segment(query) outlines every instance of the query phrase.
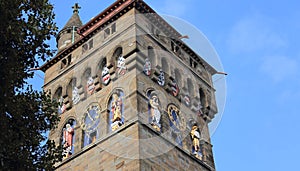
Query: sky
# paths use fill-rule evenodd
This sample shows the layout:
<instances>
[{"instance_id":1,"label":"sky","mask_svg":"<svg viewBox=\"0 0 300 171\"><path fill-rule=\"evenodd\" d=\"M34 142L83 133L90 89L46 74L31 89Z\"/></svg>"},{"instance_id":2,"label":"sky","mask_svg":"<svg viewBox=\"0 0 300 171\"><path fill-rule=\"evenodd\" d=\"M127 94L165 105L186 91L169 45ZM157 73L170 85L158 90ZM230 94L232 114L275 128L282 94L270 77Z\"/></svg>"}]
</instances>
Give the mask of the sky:
<instances>
[{"instance_id":1,"label":"sky","mask_svg":"<svg viewBox=\"0 0 300 171\"><path fill-rule=\"evenodd\" d=\"M218 55L224 70L228 75L226 79L226 89L220 91L226 91L226 103L223 99L224 111L220 109L219 116L220 122L211 136L216 167L217 171L248 171L259 170L263 171L270 170L274 171L293 170L299 170L300 138L300 118L298 105L300 105L300 79L298 75L300 68L300 50L299 46L300 34L300 2L295 0L279 1L269 1L250 0L239 1L235 0L219 1L187 0L182 1L176 0L145 0L157 13L177 17L192 25L203 33L215 49ZM54 4L57 26L61 29L72 15L71 7L77 1L82 7L79 14L84 24L114 2L114 0L70 0L66 1L50 0ZM37 71L37 76L32 81L36 89L40 89L43 83L43 72ZM50 42L55 49L55 39Z\"/></svg>"}]
</instances>

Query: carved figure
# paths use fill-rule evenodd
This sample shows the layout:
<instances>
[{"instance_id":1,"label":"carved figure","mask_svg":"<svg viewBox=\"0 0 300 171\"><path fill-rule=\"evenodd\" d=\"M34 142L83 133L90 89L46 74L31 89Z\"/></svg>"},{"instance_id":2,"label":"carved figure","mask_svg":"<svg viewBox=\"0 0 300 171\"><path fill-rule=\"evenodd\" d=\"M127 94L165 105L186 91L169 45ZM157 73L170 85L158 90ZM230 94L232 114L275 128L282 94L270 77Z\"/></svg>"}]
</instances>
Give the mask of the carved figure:
<instances>
[{"instance_id":1,"label":"carved figure","mask_svg":"<svg viewBox=\"0 0 300 171\"><path fill-rule=\"evenodd\" d=\"M102 82L104 85L108 85L111 79L110 80L110 75L109 70L105 65L102 70Z\"/></svg>"},{"instance_id":2,"label":"carved figure","mask_svg":"<svg viewBox=\"0 0 300 171\"><path fill-rule=\"evenodd\" d=\"M63 133L63 154L66 159L68 157L73 154L72 153L71 150L72 152L73 140L74 130L71 126L70 124L66 124L66 128L64 128Z\"/></svg>"},{"instance_id":3,"label":"carved figure","mask_svg":"<svg viewBox=\"0 0 300 171\"><path fill-rule=\"evenodd\" d=\"M146 57L144 67L144 71L145 75L150 76L151 72L151 63L148 57L147 59Z\"/></svg>"},{"instance_id":4,"label":"carved figure","mask_svg":"<svg viewBox=\"0 0 300 171\"><path fill-rule=\"evenodd\" d=\"M156 94L151 94L153 95L150 95L149 103L150 111L150 118L151 116L150 121L151 119L150 124L158 131L160 131L161 127L160 121L161 115L160 111L159 110L159 100Z\"/></svg>"},{"instance_id":5,"label":"carved figure","mask_svg":"<svg viewBox=\"0 0 300 171\"><path fill-rule=\"evenodd\" d=\"M201 159L202 155L201 157L200 146L200 133L199 129L197 125L194 125L192 128L191 133L190 131L190 135L192 140L192 151L195 156L200 159Z\"/></svg>"},{"instance_id":6,"label":"carved figure","mask_svg":"<svg viewBox=\"0 0 300 171\"><path fill-rule=\"evenodd\" d=\"M127 71L126 63L125 62L125 58L122 56L121 55L118 59L117 68L117 74L120 75L125 75Z\"/></svg>"}]
</instances>

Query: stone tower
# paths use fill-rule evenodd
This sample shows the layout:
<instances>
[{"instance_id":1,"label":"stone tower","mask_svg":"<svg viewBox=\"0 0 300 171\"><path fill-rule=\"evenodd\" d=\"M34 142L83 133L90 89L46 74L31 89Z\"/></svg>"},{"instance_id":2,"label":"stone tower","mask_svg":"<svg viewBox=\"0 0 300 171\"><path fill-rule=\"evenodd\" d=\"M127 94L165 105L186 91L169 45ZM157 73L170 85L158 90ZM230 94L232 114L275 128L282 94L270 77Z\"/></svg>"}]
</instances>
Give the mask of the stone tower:
<instances>
[{"instance_id":1,"label":"stone tower","mask_svg":"<svg viewBox=\"0 0 300 171\"><path fill-rule=\"evenodd\" d=\"M58 113L62 118L57 129L50 132L49 138L55 140L64 150L64 160L56 165L57 170L193 170L210 171L215 170L208 125L217 112L214 90L212 82L212 75L216 74L216 70L205 61L181 40L182 36L142 0L118 0L83 26L78 15L78 3L73 8L73 15L66 25L59 33L57 38L58 52L56 56L40 68L45 72L44 90L50 92L53 99L59 102Z\"/></svg>"}]
</instances>

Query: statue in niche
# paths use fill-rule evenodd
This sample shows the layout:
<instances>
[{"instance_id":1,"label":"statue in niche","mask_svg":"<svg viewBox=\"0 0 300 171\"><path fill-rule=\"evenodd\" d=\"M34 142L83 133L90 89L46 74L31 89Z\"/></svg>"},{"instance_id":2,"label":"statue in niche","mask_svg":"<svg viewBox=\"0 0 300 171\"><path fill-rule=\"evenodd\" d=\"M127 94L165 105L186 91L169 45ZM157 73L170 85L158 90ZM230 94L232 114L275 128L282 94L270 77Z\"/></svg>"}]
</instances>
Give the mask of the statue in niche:
<instances>
[{"instance_id":1,"label":"statue in niche","mask_svg":"<svg viewBox=\"0 0 300 171\"><path fill-rule=\"evenodd\" d=\"M200 102L197 107L196 110L198 116L202 116L203 114L203 107L201 103L202 102Z\"/></svg>"},{"instance_id":2,"label":"statue in niche","mask_svg":"<svg viewBox=\"0 0 300 171\"><path fill-rule=\"evenodd\" d=\"M151 93L149 97L149 105L150 119L150 123L153 127L154 128L158 131L160 132L161 128L161 127L160 121L161 115L159 108L160 105L158 96L156 95L158 94L152 93Z\"/></svg>"},{"instance_id":3,"label":"statue in niche","mask_svg":"<svg viewBox=\"0 0 300 171\"><path fill-rule=\"evenodd\" d=\"M171 94L175 97L177 97L179 93L179 88L175 79L172 79L170 83L171 89Z\"/></svg>"},{"instance_id":4,"label":"statue in niche","mask_svg":"<svg viewBox=\"0 0 300 171\"><path fill-rule=\"evenodd\" d=\"M145 75L150 76L151 74L151 63L148 57L147 59L146 57L145 61L144 68L143 72L144 70Z\"/></svg>"},{"instance_id":5,"label":"statue in niche","mask_svg":"<svg viewBox=\"0 0 300 171\"><path fill-rule=\"evenodd\" d=\"M189 96L187 95L185 95L184 98L184 104L188 107L190 107L191 103L191 100Z\"/></svg>"},{"instance_id":6,"label":"statue in niche","mask_svg":"<svg viewBox=\"0 0 300 171\"><path fill-rule=\"evenodd\" d=\"M190 135L192 142L192 152L194 156L201 160L202 158L202 156L200 148L200 131L197 125L195 123L192 127L190 134Z\"/></svg>"},{"instance_id":7,"label":"statue in niche","mask_svg":"<svg viewBox=\"0 0 300 171\"><path fill-rule=\"evenodd\" d=\"M63 101L64 101L64 98L61 96L58 101L59 105L58 106L58 112L59 114L63 114L66 110L66 106Z\"/></svg>"},{"instance_id":8,"label":"statue in niche","mask_svg":"<svg viewBox=\"0 0 300 171\"><path fill-rule=\"evenodd\" d=\"M102 75L101 73L102 77L102 82L104 85L108 85L109 84L111 79L110 80L110 76L109 69L106 67L108 66L104 66L102 70Z\"/></svg>"},{"instance_id":9,"label":"statue in niche","mask_svg":"<svg viewBox=\"0 0 300 171\"><path fill-rule=\"evenodd\" d=\"M125 58L122 56L121 55L118 59L117 66L117 74L120 75L125 75L127 71L126 63L125 62Z\"/></svg>"},{"instance_id":10,"label":"statue in niche","mask_svg":"<svg viewBox=\"0 0 300 171\"><path fill-rule=\"evenodd\" d=\"M78 88L76 87L74 87L72 93L72 100L74 105L79 103L80 101L80 96L78 90Z\"/></svg>"},{"instance_id":11,"label":"statue in niche","mask_svg":"<svg viewBox=\"0 0 300 171\"><path fill-rule=\"evenodd\" d=\"M162 70L160 70L160 72L157 83L161 86L164 86L165 84L165 78L164 71Z\"/></svg>"},{"instance_id":12,"label":"statue in niche","mask_svg":"<svg viewBox=\"0 0 300 171\"><path fill-rule=\"evenodd\" d=\"M89 77L87 81L87 86L86 87L88 94L92 95L93 94L95 89L94 80L92 77Z\"/></svg>"},{"instance_id":13,"label":"statue in niche","mask_svg":"<svg viewBox=\"0 0 300 171\"><path fill-rule=\"evenodd\" d=\"M112 122L111 126L113 132L114 131L120 127L122 124L123 126L122 115L122 104L123 106L122 102L122 98L121 98L119 93L115 93L112 95L111 108L111 119L112 117L111 122Z\"/></svg>"},{"instance_id":14,"label":"statue in niche","mask_svg":"<svg viewBox=\"0 0 300 171\"><path fill-rule=\"evenodd\" d=\"M63 154L64 158L66 158L70 156L71 154L72 156L72 152L73 140L74 130L69 123L65 125L67 126L63 129Z\"/></svg>"}]
</instances>

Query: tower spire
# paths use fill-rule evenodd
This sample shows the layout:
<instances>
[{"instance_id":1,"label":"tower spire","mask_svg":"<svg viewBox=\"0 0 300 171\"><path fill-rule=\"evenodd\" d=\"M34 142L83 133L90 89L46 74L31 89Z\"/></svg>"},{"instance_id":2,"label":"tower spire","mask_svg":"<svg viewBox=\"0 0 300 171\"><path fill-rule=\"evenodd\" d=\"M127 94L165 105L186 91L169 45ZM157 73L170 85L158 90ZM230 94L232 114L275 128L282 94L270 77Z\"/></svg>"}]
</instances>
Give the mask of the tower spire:
<instances>
[{"instance_id":1,"label":"tower spire","mask_svg":"<svg viewBox=\"0 0 300 171\"><path fill-rule=\"evenodd\" d=\"M73 13L79 13L79 9L81 9L81 8L78 3L75 3L73 7L72 5Z\"/></svg>"}]
</instances>

